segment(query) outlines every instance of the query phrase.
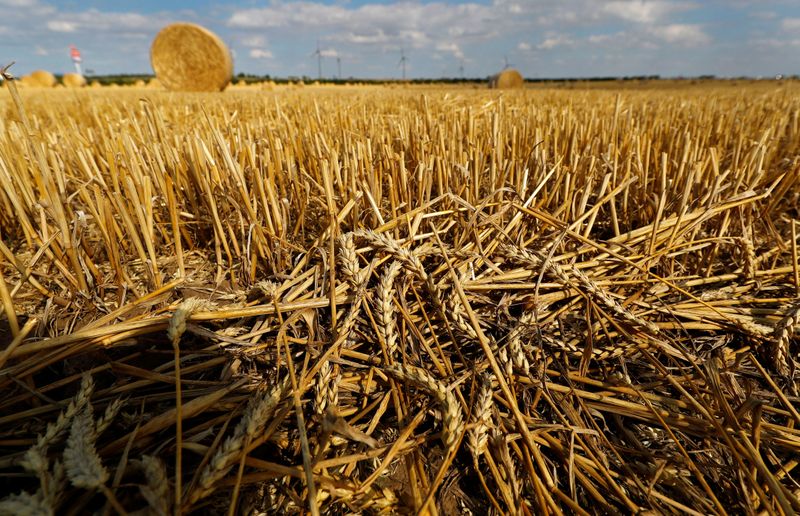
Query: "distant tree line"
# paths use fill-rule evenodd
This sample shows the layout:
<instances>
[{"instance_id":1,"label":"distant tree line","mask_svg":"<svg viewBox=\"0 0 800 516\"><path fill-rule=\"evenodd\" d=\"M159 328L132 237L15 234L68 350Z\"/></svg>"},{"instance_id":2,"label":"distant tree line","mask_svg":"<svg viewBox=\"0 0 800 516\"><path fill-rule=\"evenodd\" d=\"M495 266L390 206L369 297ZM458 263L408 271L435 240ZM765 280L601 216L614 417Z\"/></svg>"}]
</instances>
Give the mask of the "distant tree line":
<instances>
[{"instance_id":1,"label":"distant tree line","mask_svg":"<svg viewBox=\"0 0 800 516\"><path fill-rule=\"evenodd\" d=\"M234 78L234 82L257 83L270 80L278 84L294 83L300 81L307 83L318 82L322 84L341 84L357 82L367 84L394 84L402 82L412 84L468 84L483 83L487 81L489 77L454 78L450 77L432 78L417 78L404 81L397 79L367 79L354 77L338 78L326 78L318 79L307 76L274 77L269 74L261 75L239 73ZM536 77L529 77L524 80L529 83L566 83L627 81L657 81L663 78L659 75L637 75L635 76L604 76L575 78L577 77L550 77L546 78ZM111 75L98 75L86 76L90 80L95 80L104 85L116 84L121 85L128 85L133 84L138 80L148 81L154 77L152 74L115 74ZM667 80L714 80L718 78L713 75L703 75L694 77L674 77ZM796 75L784 75L783 80L799 80L800 76ZM737 80L752 80L752 77L733 77L724 79Z\"/></svg>"}]
</instances>

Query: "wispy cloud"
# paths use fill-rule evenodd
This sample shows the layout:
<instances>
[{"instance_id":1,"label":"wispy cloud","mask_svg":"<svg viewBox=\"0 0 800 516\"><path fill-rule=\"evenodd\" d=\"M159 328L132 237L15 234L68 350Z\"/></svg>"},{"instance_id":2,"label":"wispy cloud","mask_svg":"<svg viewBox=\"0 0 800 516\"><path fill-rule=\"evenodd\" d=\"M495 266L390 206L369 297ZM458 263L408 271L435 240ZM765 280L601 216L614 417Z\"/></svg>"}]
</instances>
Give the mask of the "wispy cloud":
<instances>
[{"instance_id":1,"label":"wispy cloud","mask_svg":"<svg viewBox=\"0 0 800 516\"><path fill-rule=\"evenodd\" d=\"M654 35L662 41L684 47L692 47L706 45L711 42L711 38L703 29L702 25L690 24L670 24L665 26L655 27L652 30Z\"/></svg>"}]
</instances>

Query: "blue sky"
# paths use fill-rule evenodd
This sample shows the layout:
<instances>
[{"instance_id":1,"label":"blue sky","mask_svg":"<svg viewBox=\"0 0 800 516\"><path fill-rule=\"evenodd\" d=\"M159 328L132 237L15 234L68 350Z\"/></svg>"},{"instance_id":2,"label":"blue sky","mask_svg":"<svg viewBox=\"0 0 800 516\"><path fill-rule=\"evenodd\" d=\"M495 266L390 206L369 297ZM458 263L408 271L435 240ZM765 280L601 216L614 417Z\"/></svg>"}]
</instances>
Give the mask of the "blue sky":
<instances>
[{"instance_id":1,"label":"blue sky","mask_svg":"<svg viewBox=\"0 0 800 516\"><path fill-rule=\"evenodd\" d=\"M653 74L665 76L713 74L718 76L800 74L800 0L306 0L240 0L228 1L144 0L136 2L87 0L0 0L0 61L16 61L13 71L19 75L41 68L60 73L72 70L68 49L74 43L83 53L84 67L99 73L150 73L149 46L158 29L173 21L198 22L220 35L233 50L236 72L317 77L317 61L311 56L319 39L323 57L323 76L336 76L338 57L344 77L392 78L402 74L398 63L402 48L408 58L407 71L410 77L459 76L462 65L467 77L483 77L502 69L505 57L527 77L576 77Z\"/></svg>"}]
</instances>

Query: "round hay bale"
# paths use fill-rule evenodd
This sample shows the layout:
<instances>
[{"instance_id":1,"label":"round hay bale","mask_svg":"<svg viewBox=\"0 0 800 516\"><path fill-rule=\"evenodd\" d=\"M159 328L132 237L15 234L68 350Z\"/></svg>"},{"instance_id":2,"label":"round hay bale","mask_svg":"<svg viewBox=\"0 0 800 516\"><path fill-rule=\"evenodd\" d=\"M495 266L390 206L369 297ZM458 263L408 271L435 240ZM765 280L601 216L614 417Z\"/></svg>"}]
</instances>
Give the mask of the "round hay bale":
<instances>
[{"instance_id":1,"label":"round hay bale","mask_svg":"<svg viewBox=\"0 0 800 516\"><path fill-rule=\"evenodd\" d=\"M137 79L133 84L134 87L138 88L142 88L146 86L146 83L141 79Z\"/></svg>"},{"instance_id":2,"label":"round hay bale","mask_svg":"<svg viewBox=\"0 0 800 516\"><path fill-rule=\"evenodd\" d=\"M68 73L63 75L62 82L65 87L72 88L78 88L86 86L86 79L82 75L75 73Z\"/></svg>"},{"instance_id":3,"label":"round hay bale","mask_svg":"<svg viewBox=\"0 0 800 516\"><path fill-rule=\"evenodd\" d=\"M102 85L98 80L94 80L90 83L90 87L95 89L103 87L102 86Z\"/></svg>"},{"instance_id":4,"label":"round hay bale","mask_svg":"<svg viewBox=\"0 0 800 516\"><path fill-rule=\"evenodd\" d=\"M159 32L153 42L151 49L151 64L160 83L169 90L180 91L221 91L229 84L233 73L233 65L231 55L225 43L213 33L198 25L187 23L176 23L166 27Z\"/></svg>"},{"instance_id":5,"label":"round hay bale","mask_svg":"<svg viewBox=\"0 0 800 516\"><path fill-rule=\"evenodd\" d=\"M147 88L154 89L160 89L161 85L157 78L151 78L147 84Z\"/></svg>"},{"instance_id":6,"label":"round hay bale","mask_svg":"<svg viewBox=\"0 0 800 516\"><path fill-rule=\"evenodd\" d=\"M524 79L518 71L512 68L508 68L491 77L489 83L489 87L495 89L511 89L522 88L524 85Z\"/></svg>"},{"instance_id":7,"label":"round hay bale","mask_svg":"<svg viewBox=\"0 0 800 516\"><path fill-rule=\"evenodd\" d=\"M57 82L55 76L51 73L47 71L43 70L37 70L30 73L26 81L32 86L40 87L49 88L53 87Z\"/></svg>"}]
</instances>

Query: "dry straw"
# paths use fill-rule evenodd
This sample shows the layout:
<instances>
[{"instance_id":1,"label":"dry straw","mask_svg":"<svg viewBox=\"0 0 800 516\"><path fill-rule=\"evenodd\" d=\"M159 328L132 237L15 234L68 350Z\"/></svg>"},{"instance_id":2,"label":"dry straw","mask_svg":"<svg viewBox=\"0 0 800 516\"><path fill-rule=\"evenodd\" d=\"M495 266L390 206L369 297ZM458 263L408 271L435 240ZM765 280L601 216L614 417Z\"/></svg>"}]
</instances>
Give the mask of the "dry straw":
<instances>
[{"instance_id":1,"label":"dry straw","mask_svg":"<svg viewBox=\"0 0 800 516\"><path fill-rule=\"evenodd\" d=\"M233 71L233 64L230 52L224 42L212 32L198 25L187 23L176 23L166 27L159 32L153 42L151 49L151 64L160 84L172 91L221 91L229 84Z\"/></svg>"}]
</instances>

